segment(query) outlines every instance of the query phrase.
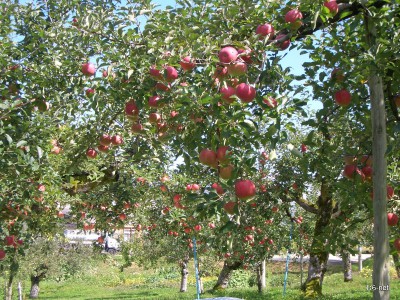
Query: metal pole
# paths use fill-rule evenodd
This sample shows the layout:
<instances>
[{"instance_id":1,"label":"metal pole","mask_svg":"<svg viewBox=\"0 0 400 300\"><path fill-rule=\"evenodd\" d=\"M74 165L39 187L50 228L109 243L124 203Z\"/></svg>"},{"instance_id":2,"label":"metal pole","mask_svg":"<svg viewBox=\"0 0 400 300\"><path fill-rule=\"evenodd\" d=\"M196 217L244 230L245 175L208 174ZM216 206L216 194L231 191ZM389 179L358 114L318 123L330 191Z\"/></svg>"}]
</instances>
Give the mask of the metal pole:
<instances>
[{"instance_id":1,"label":"metal pole","mask_svg":"<svg viewBox=\"0 0 400 300\"><path fill-rule=\"evenodd\" d=\"M289 262L290 258L290 245L292 237L293 230L294 224L292 220L292 222L290 232L289 243L287 251L286 269L285 271L284 282L283 296L285 296L286 292L286 288L288 275Z\"/></svg>"},{"instance_id":2,"label":"metal pole","mask_svg":"<svg viewBox=\"0 0 400 300\"><path fill-rule=\"evenodd\" d=\"M193 236L193 243L194 261L195 272L196 280L196 285L197 299L200 299L200 290L199 277L198 266L197 255L196 244L196 240Z\"/></svg>"}]
</instances>

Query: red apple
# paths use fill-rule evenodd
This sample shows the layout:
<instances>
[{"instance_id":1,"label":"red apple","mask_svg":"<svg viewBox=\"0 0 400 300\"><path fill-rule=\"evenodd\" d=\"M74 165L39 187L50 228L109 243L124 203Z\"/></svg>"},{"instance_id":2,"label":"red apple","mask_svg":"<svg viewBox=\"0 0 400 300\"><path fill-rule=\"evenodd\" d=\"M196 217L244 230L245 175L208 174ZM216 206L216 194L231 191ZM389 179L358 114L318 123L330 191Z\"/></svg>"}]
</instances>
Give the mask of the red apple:
<instances>
[{"instance_id":1,"label":"red apple","mask_svg":"<svg viewBox=\"0 0 400 300\"><path fill-rule=\"evenodd\" d=\"M164 91L168 91L170 90L170 86L168 85L166 85L162 83L158 82L157 84L156 82L155 88L158 90Z\"/></svg>"},{"instance_id":2,"label":"red apple","mask_svg":"<svg viewBox=\"0 0 400 300\"><path fill-rule=\"evenodd\" d=\"M95 93L95 89L89 88L85 91L87 97L92 97Z\"/></svg>"},{"instance_id":3,"label":"red apple","mask_svg":"<svg viewBox=\"0 0 400 300\"><path fill-rule=\"evenodd\" d=\"M158 123L161 119L161 118L160 114L156 113L150 113L149 118L149 122L152 123Z\"/></svg>"},{"instance_id":4,"label":"red apple","mask_svg":"<svg viewBox=\"0 0 400 300\"><path fill-rule=\"evenodd\" d=\"M303 17L302 13L298 10L297 9L293 9L286 13L285 18L285 22L288 23L292 23L292 24L303 18Z\"/></svg>"},{"instance_id":5,"label":"red apple","mask_svg":"<svg viewBox=\"0 0 400 300\"><path fill-rule=\"evenodd\" d=\"M187 227L185 229L184 227L184 232L188 234L191 233L192 229L191 231L191 228Z\"/></svg>"},{"instance_id":6,"label":"red apple","mask_svg":"<svg viewBox=\"0 0 400 300\"><path fill-rule=\"evenodd\" d=\"M111 138L112 140L111 141L113 145L121 145L123 142L123 140L121 136L119 135L115 135Z\"/></svg>"},{"instance_id":7,"label":"red apple","mask_svg":"<svg viewBox=\"0 0 400 300\"><path fill-rule=\"evenodd\" d=\"M216 227L217 226L213 223L209 223L208 225L210 229L215 229Z\"/></svg>"},{"instance_id":8,"label":"red apple","mask_svg":"<svg viewBox=\"0 0 400 300\"><path fill-rule=\"evenodd\" d=\"M268 23L265 24L256 26L258 27L256 29L256 34L262 36L260 37L264 37L268 35L272 36L274 33L274 29L272 25Z\"/></svg>"},{"instance_id":9,"label":"red apple","mask_svg":"<svg viewBox=\"0 0 400 300\"><path fill-rule=\"evenodd\" d=\"M337 91L334 96L335 97L335 101L337 105L342 106L347 106L350 104L351 100L351 95L347 90L343 89L338 91Z\"/></svg>"},{"instance_id":10,"label":"red apple","mask_svg":"<svg viewBox=\"0 0 400 300\"><path fill-rule=\"evenodd\" d=\"M134 100L132 99L125 104L125 113L128 117L132 117L136 118L138 116L139 112L139 110Z\"/></svg>"},{"instance_id":11,"label":"red apple","mask_svg":"<svg viewBox=\"0 0 400 300\"><path fill-rule=\"evenodd\" d=\"M98 148L98 151L105 153L109 151L109 146L104 145L100 145L96 148Z\"/></svg>"},{"instance_id":12,"label":"red apple","mask_svg":"<svg viewBox=\"0 0 400 300\"><path fill-rule=\"evenodd\" d=\"M166 80L167 82L171 82L177 79L178 77L178 73L176 69L175 68L171 66L167 66L165 69L166 71Z\"/></svg>"},{"instance_id":13,"label":"red apple","mask_svg":"<svg viewBox=\"0 0 400 300\"><path fill-rule=\"evenodd\" d=\"M149 97L148 103L150 107L155 107L155 108L159 106L158 101L160 101L161 97L157 95Z\"/></svg>"},{"instance_id":14,"label":"red apple","mask_svg":"<svg viewBox=\"0 0 400 300\"><path fill-rule=\"evenodd\" d=\"M102 73L103 78L104 77L108 77L108 73L107 70L104 70Z\"/></svg>"},{"instance_id":15,"label":"red apple","mask_svg":"<svg viewBox=\"0 0 400 300\"><path fill-rule=\"evenodd\" d=\"M110 145L112 140L111 136L110 136L107 134L103 134L100 138L99 142L101 145L108 146Z\"/></svg>"},{"instance_id":16,"label":"red apple","mask_svg":"<svg viewBox=\"0 0 400 300\"><path fill-rule=\"evenodd\" d=\"M195 225L194 228L195 231L201 231L202 227L201 225Z\"/></svg>"},{"instance_id":17,"label":"red apple","mask_svg":"<svg viewBox=\"0 0 400 300\"><path fill-rule=\"evenodd\" d=\"M230 63L237 60L238 55L238 51L234 48L230 46L228 46L223 48L222 48L219 53L219 59L221 63Z\"/></svg>"},{"instance_id":18,"label":"red apple","mask_svg":"<svg viewBox=\"0 0 400 300\"><path fill-rule=\"evenodd\" d=\"M228 71L228 73L232 76L240 76L246 74L247 70L247 65L245 62L241 62L240 61L229 64L227 67Z\"/></svg>"},{"instance_id":19,"label":"red apple","mask_svg":"<svg viewBox=\"0 0 400 300\"><path fill-rule=\"evenodd\" d=\"M81 69L82 73L87 76L92 76L96 73L96 69L94 65L95 64L89 63L84 63L83 65L82 63Z\"/></svg>"},{"instance_id":20,"label":"red apple","mask_svg":"<svg viewBox=\"0 0 400 300\"><path fill-rule=\"evenodd\" d=\"M184 56L180 62L180 64L181 66L184 71L189 71L195 68L197 64L192 61L190 56Z\"/></svg>"},{"instance_id":21,"label":"red apple","mask_svg":"<svg viewBox=\"0 0 400 300\"><path fill-rule=\"evenodd\" d=\"M13 246L16 242L16 240L14 239L16 239L14 235L10 235L12 236L6 236L5 239L5 244L8 246Z\"/></svg>"},{"instance_id":22,"label":"red apple","mask_svg":"<svg viewBox=\"0 0 400 300\"><path fill-rule=\"evenodd\" d=\"M138 123L134 123L136 124L133 124L131 128L132 132L136 133L140 133L143 132L144 128L142 124Z\"/></svg>"},{"instance_id":23,"label":"red apple","mask_svg":"<svg viewBox=\"0 0 400 300\"><path fill-rule=\"evenodd\" d=\"M233 215L235 211L236 203L237 202L230 201L226 203L225 203L223 207L224 210L229 214Z\"/></svg>"},{"instance_id":24,"label":"red apple","mask_svg":"<svg viewBox=\"0 0 400 300\"><path fill-rule=\"evenodd\" d=\"M221 66L219 64L216 68L215 73L214 71L214 76L212 77L217 78L223 78L227 76L228 75L228 71L227 67Z\"/></svg>"},{"instance_id":25,"label":"red apple","mask_svg":"<svg viewBox=\"0 0 400 300\"><path fill-rule=\"evenodd\" d=\"M192 190L194 191L198 191L200 188L201 187L197 184L192 184Z\"/></svg>"},{"instance_id":26,"label":"red apple","mask_svg":"<svg viewBox=\"0 0 400 300\"><path fill-rule=\"evenodd\" d=\"M270 96L264 96L263 98L263 102L268 106L271 108L276 108L278 104L276 99Z\"/></svg>"},{"instance_id":27,"label":"red apple","mask_svg":"<svg viewBox=\"0 0 400 300\"><path fill-rule=\"evenodd\" d=\"M173 201L175 202L179 202L181 199L181 195L177 194L175 196L174 194Z\"/></svg>"},{"instance_id":28,"label":"red apple","mask_svg":"<svg viewBox=\"0 0 400 300\"><path fill-rule=\"evenodd\" d=\"M213 151L209 149L204 149L200 152L199 157L199 161L203 164L214 167L217 166L217 154Z\"/></svg>"},{"instance_id":29,"label":"red apple","mask_svg":"<svg viewBox=\"0 0 400 300\"><path fill-rule=\"evenodd\" d=\"M301 147L301 152L303 153L307 152L307 146L304 144L302 144Z\"/></svg>"},{"instance_id":30,"label":"red apple","mask_svg":"<svg viewBox=\"0 0 400 300\"><path fill-rule=\"evenodd\" d=\"M252 64L253 62L250 54L252 53L251 49L240 49L238 50L239 58L240 58L245 62L248 64Z\"/></svg>"},{"instance_id":31,"label":"red apple","mask_svg":"<svg viewBox=\"0 0 400 300\"><path fill-rule=\"evenodd\" d=\"M394 189L390 186L388 184L387 189L387 198L390 199L394 196Z\"/></svg>"},{"instance_id":32,"label":"red apple","mask_svg":"<svg viewBox=\"0 0 400 300\"><path fill-rule=\"evenodd\" d=\"M328 8L330 12L330 13L335 14L339 13L338 12L338 5L336 1L337 0L329 0L331 1L324 2L324 6Z\"/></svg>"},{"instance_id":33,"label":"red apple","mask_svg":"<svg viewBox=\"0 0 400 300\"><path fill-rule=\"evenodd\" d=\"M155 66L151 66L149 72L150 75L156 79L160 79L159 80L163 79L163 75L161 74L160 70L158 70Z\"/></svg>"},{"instance_id":34,"label":"red apple","mask_svg":"<svg viewBox=\"0 0 400 300\"><path fill-rule=\"evenodd\" d=\"M186 187L186 191L191 191L192 189L192 185L190 184L189 183Z\"/></svg>"},{"instance_id":35,"label":"red apple","mask_svg":"<svg viewBox=\"0 0 400 300\"><path fill-rule=\"evenodd\" d=\"M92 148L88 148L86 152L86 156L90 158L96 158L97 154L96 150L95 150Z\"/></svg>"},{"instance_id":36,"label":"red apple","mask_svg":"<svg viewBox=\"0 0 400 300\"><path fill-rule=\"evenodd\" d=\"M355 175L357 174L357 170L358 170L356 165L347 165L344 167L343 176L344 176L349 179L354 179Z\"/></svg>"},{"instance_id":37,"label":"red apple","mask_svg":"<svg viewBox=\"0 0 400 300\"><path fill-rule=\"evenodd\" d=\"M219 171L219 176L224 179L227 180L231 178L232 177L232 173L234 168L233 165L229 165L225 167L221 167Z\"/></svg>"},{"instance_id":38,"label":"red apple","mask_svg":"<svg viewBox=\"0 0 400 300\"><path fill-rule=\"evenodd\" d=\"M236 94L240 100L246 103L248 103L255 99L256 93L256 89L250 85L249 85L245 83L240 83L236 88Z\"/></svg>"},{"instance_id":39,"label":"red apple","mask_svg":"<svg viewBox=\"0 0 400 300\"><path fill-rule=\"evenodd\" d=\"M400 238L396 239L394 242L394 246L397 251L400 252Z\"/></svg>"},{"instance_id":40,"label":"red apple","mask_svg":"<svg viewBox=\"0 0 400 300\"><path fill-rule=\"evenodd\" d=\"M271 210L273 211L271 212L278 212L279 210L279 208L275 206L274 207L273 206Z\"/></svg>"},{"instance_id":41,"label":"red apple","mask_svg":"<svg viewBox=\"0 0 400 300\"><path fill-rule=\"evenodd\" d=\"M397 224L399 219L397 215L393 213L389 213L387 214L388 224L390 226L396 226Z\"/></svg>"},{"instance_id":42,"label":"red apple","mask_svg":"<svg viewBox=\"0 0 400 300\"><path fill-rule=\"evenodd\" d=\"M236 89L232 87L228 86L227 87L223 87L220 89L220 93L223 95L220 97L228 103L233 103L234 101L234 97L231 96L234 96L236 93Z\"/></svg>"},{"instance_id":43,"label":"red apple","mask_svg":"<svg viewBox=\"0 0 400 300\"><path fill-rule=\"evenodd\" d=\"M41 192L45 192L46 188L45 185L41 184L39 184L37 188L39 192L40 191Z\"/></svg>"},{"instance_id":44,"label":"red apple","mask_svg":"<svg viewBox=\"0 0 400 300\"><path fill-rule=\"evenodd\" d=\"M172 118L175 118L179 113L175 111L173 111L170 113L170 117Z\"/></svg>"},{"instance_id":45,"label":"red apple","mask_svg":"<svg viewBox=\"0 0 400 300\"><path fill-rule=\"evenodd\" d=\"M222 164L224 164L228 162L229 160L228 158L231 153L231 151L229 151L230 147L228 146L221 146L217 149L216 156L218 161Z\"/></svg>"},{"instance_id":46,"label":"red apple","mask_svg":"<svg viewBox=\"0 0 400 300\"><path fill-rule=\"evenodd\" d=\"M254 197L256 193L256 187L254 183L250 180L238 180L235 184L235 193L238 198L242 200L245 200Z\"/></svg>"},{"instance_id":47,"label":"red apple","mask_svg":"<svg viewBox=\"0 0 400 300\"><path fill-rule=\"evenodd\" d=\"M62 148L58 146L54 146L51 150L52 155L53 154L57 154L56 155L60 153L60 151L61 153L63 149Z\"/></svg>"},{"instance_id":48,"label":"red apple","mask_svg":"<svg viewBox=\"0 0 400 300\"><path fill-rule=\"evenodd\" d=\"M0 249L0 261L4 259L6 256L6 252L2 249Z\"/></svg>"},{"instance_id":49,"label":"red apple","mask_svg":"<svg viewBox=\"0 0 400 300\"><path fill-rule=\"evenodd\" d=\"M287 49L290 45L291 44L290 39L287 39L283 41L278 44L281 50L283 50ZM283 34L279 34L275 39L275 40L279 40L285 37L287 35Z\"/></svg>"},{"instance_id":50,"label":"red apple","mask_svg":"<svg viewBox=\"0 0 400 300\"><path fill-rule=\"evenodd\" d=\"M367 166L364 166L361 170L361 171L365 176L366 179L371 180L373 172L373 170L371 166L365 165Z\"/></svg>"}]
</instances>

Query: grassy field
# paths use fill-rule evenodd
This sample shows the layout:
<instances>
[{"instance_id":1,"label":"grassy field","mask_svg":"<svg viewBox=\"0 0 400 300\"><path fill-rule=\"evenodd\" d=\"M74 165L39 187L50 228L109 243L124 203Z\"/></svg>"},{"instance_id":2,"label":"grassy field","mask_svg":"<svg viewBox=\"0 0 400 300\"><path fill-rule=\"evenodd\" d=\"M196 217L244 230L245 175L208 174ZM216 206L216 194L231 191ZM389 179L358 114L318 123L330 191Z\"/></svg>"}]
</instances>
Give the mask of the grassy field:
<instances>
[{"instance_id":1,"label":"grassy field","mask_svg":"<svg viewBox=\"0 0 400 300\"><path fill-rule=\"evenodd\" d=\"M185 293L179 293L179 283L180 277L178 267L169 265L153 269L145 269L133 266L120 273L117 262L110 268L110 259L87 269L85 273L77 277L59 282L53 281L44 281L41 285L40 299L138 299L161 300L196 299L195 281L193 270L190 270L189 290ZM200 298L209 298L223 296L228 296L251 300L264 299L302 299L302 295L299 290L300 282L299 265L292 264L288 279L286 294L283 298L284 263L270 263L266 266L268 271L267 282L267 289L263 294L259 294L256 288L253 273L246 271L236 271L231 281L233 286L226 291L215 293L209 292L216 279L216 273L204 278L205 292ZM371 262L366 262L363 272L355 272L353 282L344 283L340 265L330 267L326 275L323 290L325 296L319 299L359 300L372 298L372 292L367 290L367 285L371 285ZM390 288L391 292L391 299L400 299L400 280L393 277ZM23 282L23 289L27 293L29 289L29 282ZM0 279L0 286L4 288L4 283ZM357 267L353 266L354 272Z\"/></svg>"}]
</instances>

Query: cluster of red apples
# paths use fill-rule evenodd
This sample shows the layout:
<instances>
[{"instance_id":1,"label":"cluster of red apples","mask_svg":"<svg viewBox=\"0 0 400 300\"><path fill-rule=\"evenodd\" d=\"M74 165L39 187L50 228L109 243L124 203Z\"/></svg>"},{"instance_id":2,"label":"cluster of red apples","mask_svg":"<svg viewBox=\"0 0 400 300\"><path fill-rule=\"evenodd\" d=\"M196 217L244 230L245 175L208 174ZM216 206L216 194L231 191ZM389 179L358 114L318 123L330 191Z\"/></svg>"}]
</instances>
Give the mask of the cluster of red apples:
<instances>
[{"instance_id":1,"label":"cluster of red apples","mask_svg":"<svg viewBox=\"0 0 400 300\"><path fill-rule=\"evenodd\" d=\"M121 145L123 142L122 136L118 135L111 136L107 134L103 134L100 138L99 140L99 144L97 147L98 151L105 153L109 151L109 150L112 145L117 146ZM93 148L88 148L86 152L87 157L92 158L96 158L97 155L97 151Z\"/></svg>"},{"instance_id":2,"label":"cluster of red apples","mask_svg":"<svg viewBox=\"0 0 400 300\"><path fill-rule=\"evenodd\" d=\"M13 235L9 235L11 236L6 236L4 240L4 243L6 247L12 247L16 250L19 246L23 245L23 240L19 239L17 239L17 237ZM0 249L0 261L2 261L6 256L6 252L4 249Z\"/></svg>"},{"instance_id":3,"label":"cluster of red apples","mask_svg":"<svg viewBox=\"0 0 400 300\"><path fill-rule=\"evenodd\" d=\"M215 151L207 148L202 150L199 155L199 161L203 164L212 168L218 169L219 175L222 179L228 180L232 178L232 173L234 168L229 159L231 152L228 146L221 146ZM238 199L245 200L249 199L255 196L256 192L256 187L254 183L250 180L244 180L242 179L235 182L235 193ZM222 188L218 183L214 183L212 187L219 194L223 194L224 192ZM234 205L230 204L230 207L224 209L229 213L233 213Z\"/></svg>"}]
</instances>

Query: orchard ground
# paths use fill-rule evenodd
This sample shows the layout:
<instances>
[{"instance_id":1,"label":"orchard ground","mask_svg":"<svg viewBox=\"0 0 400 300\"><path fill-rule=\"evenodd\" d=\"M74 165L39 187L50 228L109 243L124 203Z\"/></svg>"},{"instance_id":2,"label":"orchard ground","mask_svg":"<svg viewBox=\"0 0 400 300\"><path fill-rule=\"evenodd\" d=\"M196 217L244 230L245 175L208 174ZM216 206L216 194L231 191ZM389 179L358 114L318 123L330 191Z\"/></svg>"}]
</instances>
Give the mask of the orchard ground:
<instances>
[{"instance_id":1,"label":"orchard ground","mask_svg":"<svg viewBox=\"0 0 400 300\"><path fill-rule=\"evenodd\" d=\"M185 294L179 292L179 284L180 276L178 266L171 264L160 264L156 268L146 269L133 265L121 272L119 268L122 258L118 255L114 256L107 255L77 276L61 282L57 282L53 280L44 281L41 285L40 299L152 299L186 299L191 300L196 298L196 291L193 264L191 260L188 290ZM225 291L211 293L211 289L217 279L218 269L203 278L205 293L201 295L201 299L220 297L232 297L255 300L260 299L303 299L300 289L300 264L291 262L288 278L286 296L282 296L284 278L285 262L279 261L267 262L267 288L263 294L257 293L255 273L248 270L239 270L234 273L230 283L230 287ZM325 296L317 299L339 299L343 300L366 299L371 299L372 293L366 289L372 283L372 259L364 260L364 271L358 272L357 264L353 264L353 281L344 283L341 264L330 264L324 282L324 292ZM396 278L394 270L391 274L391 299L400 299L400 280ZM28 298L29 282L27 281L22 283L24 294ZM3 276L0 280L0 293L4 292L4 279ZM304 263L304 276L307 276L306 268L308 264Z\"/></svg>"}]
</instances>

